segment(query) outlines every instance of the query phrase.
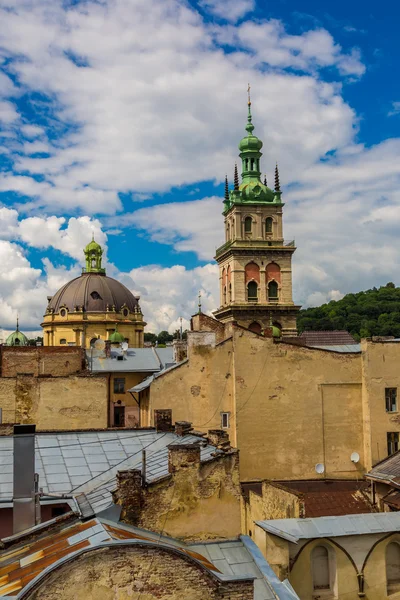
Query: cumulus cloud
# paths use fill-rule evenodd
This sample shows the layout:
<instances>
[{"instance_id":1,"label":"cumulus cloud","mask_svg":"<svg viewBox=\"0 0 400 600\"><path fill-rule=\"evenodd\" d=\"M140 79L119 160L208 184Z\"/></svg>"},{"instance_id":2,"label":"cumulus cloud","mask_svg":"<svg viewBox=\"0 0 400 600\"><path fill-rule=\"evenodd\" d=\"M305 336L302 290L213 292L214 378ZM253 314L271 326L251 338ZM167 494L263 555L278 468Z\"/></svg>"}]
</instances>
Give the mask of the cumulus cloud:
<instances>
[{"instance_id":1,"label":"cumulus cloud","mask_svg":"<svg viewBox=\"0 0 400 600\"><path fill-rule=\"evenodd\" d=\"M245 15L254 10L255 6L255 0L202 0L198 3L203 9L221 19L234 23L245 16Z\"/></svg>"}]
</instances>

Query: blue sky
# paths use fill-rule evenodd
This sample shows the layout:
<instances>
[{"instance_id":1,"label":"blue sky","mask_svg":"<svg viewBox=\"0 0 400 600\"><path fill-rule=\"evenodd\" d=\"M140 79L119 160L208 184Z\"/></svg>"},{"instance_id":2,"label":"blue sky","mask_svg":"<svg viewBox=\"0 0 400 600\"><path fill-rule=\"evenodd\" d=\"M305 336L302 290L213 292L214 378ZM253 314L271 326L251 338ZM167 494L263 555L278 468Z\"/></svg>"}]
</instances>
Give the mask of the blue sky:
<instances>
[{"instance_id":1,"label":"blue sky","mask_svg":"<svg viewBox=\"0 0 400 600\"><path fill-rule=\"evenodd\" d=\"M264 140L263 168L271 180L275 161L279 160L285 207L284 222L285 238L295 238L298 247L294 263L294 293L297 303L314 306L347 293L398 280L399 265L398 236L400 220L400 94L398 72L399 54L397 25L400 9L392 2L316 2L287 0L204 0L185 2L174 0L108 0L89 2L50 0L0 0L0 327L10 331L19 312L22 328L38 332L47 296L80 271L83 247L94 233L107 250L107 271L142 297L142 307L151 330L176 329L181 315L187 324L201 288L205 311L218 307L218 274L212 259L215 247L223 242L221 202L225 172L232 181L237 145L245 130L247 81L251 81L255 132Z\"/></svg>"}]
</instances>

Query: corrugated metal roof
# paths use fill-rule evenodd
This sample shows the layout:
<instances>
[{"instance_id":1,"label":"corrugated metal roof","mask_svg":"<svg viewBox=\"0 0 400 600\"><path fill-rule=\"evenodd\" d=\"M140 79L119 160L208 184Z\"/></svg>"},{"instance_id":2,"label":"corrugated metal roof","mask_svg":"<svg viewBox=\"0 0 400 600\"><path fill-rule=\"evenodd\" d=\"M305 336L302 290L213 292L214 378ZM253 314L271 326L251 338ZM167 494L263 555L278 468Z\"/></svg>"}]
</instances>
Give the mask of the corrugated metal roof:
<instances>
[{"instance_id":1,"label":"corrugated metal roof","mask_svg":"<svg viewBox=\"0 0 400 600\"><path fill-rule=\"evenodd\" d=\"M353 344L343 345L335 345L337 344L329 345L316 345L312 344L312 348L318 349L341 353L357 353L361 352L361 345L356 343Z\"/></svg>"},{"instance_id":2,"label":"corrugated metal roof","mask_svg":"<svg viewBox=\"0 0 400 600\"><path fill-rule=\"evenodd\" d=\"M118 348L111 348L111 359L104 356L93 356L93 352L91 349L86 352L90 370L94 372L156 372L162 370L166 364L173 363L173 348L156 349L151 347L149 348L129 348L124 355L122 350ZM123 360L119 360L118 357L123 357Z\"/></svg>"},{"instance_id":3,"label":"corrugated metal roof","mask_svg":"<svg viewBox=\"0 0 400 600\"><path fill-rule=\"evenodd\" d=\"M68 433L68 432L44 434L38 433L35 437L35 470L39 475L39 484L45 493L67 494L85 492L96 511L103 509L112 503L111 491L116 490L116 474L118 470L130 468L141 468L141 451L146 448L147 458L147 480L151 481L168 474L168 445L172 443L198 443L203 440L197 436L191 435L181 437L173 433L139 430L133 430L86 432ZM11 501L13 493L13 437L0 437L0 501ZM213 446L208 445L201 448L201 461L209 460L213 452L221 452Z\"/></svg>"},{"instance_id":4,"label":"corrugated metal roof","mask_svg":"<svg viewBox=\"0 0 400 600\"><path fill-rule=\"evenodd\" d=\"M256 524L266 531L295 543L300 539L312 539L316 538L371 534L400 531L400 513L393 512L391 513L379 513L352 515L329 517L321 517L305 519L284 519L257 521Z\"/></svg>"},{"instance_id":5,"label":"corrugated metal roof","mask_svg":"<svg viewBox=\"0 0 400 600\"><path fill-rule=\"evenodd\" d=\"M400 477L400 451L397 452L386 458L381 461L377 464L368 472L367 477L370 477L374 479L384 479L393 483L396 487L400 487L400 482L395 479Z\"/></svg>"}]
</instances>

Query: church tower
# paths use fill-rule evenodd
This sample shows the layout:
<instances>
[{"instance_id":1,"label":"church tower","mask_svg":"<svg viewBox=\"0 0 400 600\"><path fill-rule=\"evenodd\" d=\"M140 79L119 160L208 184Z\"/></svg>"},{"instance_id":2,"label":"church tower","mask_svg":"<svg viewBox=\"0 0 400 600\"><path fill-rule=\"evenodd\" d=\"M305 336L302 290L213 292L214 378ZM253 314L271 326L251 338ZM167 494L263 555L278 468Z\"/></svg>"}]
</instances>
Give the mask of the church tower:
<instances>
[{"instance_id":1,"label":"church tower","mask_svg":"<svg viewBox=\"0 0 400 600\"><path fill-rule=\"evenodd\" d=\"M234 189L229 190L226 178L224 206L225 243L217 249L215 258L219 266L220 294L220 308L214 312L215 317L223 323L235 322L257 333L261 333L272 324L280 329L282 336L297 336L296 317L300 307L294 305L292 297L292 256L296 248L293 240L289 242L283 240L282 202L278 168L276 165L274 191L268 187L266 179L262 183L260 165L262 141L253 134L250 95L248 105L247 134L239 143L240 156L242 163L241 184L235 164Z\"/></svg>"}]
</instances>

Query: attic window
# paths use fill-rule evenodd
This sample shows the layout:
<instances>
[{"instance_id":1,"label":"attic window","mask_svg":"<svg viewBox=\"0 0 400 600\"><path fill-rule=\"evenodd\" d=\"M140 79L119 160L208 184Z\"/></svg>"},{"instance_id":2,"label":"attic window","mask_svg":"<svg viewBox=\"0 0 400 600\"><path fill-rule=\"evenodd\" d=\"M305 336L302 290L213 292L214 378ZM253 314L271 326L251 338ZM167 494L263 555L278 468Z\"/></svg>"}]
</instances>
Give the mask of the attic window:
<instances>
[{"instance_id":1,"label":"attic window","mask_svg":"<svg viewBox=\"0 0 400 600\"><path fill-rule=\"evenodd\" d=\"M123 316L127 317L129 314L129 310L126 308L125 308L122 310Z\"/></svg>"},{"instance_id":2,"label":"attic window","mask_svg":"<svg viewBox=\"0 0 400 600\"><path fill-rule=\"evenodd\" d=\"M60 315L61 317L65 317L67 314L67 312L65 308L62 308L60 311Z\"/></svg>"},{"instance_id":3,"label":"attic window","mask_svg":"<svg viewBox=\"0 0 400 600\"><path fill-rule=\"evenodd\" d=\"M96 291L94 291L90 294L92 298L92 299L96 300L101 299L101 298L100 294Z\"/></svg>"}]
</instances>

